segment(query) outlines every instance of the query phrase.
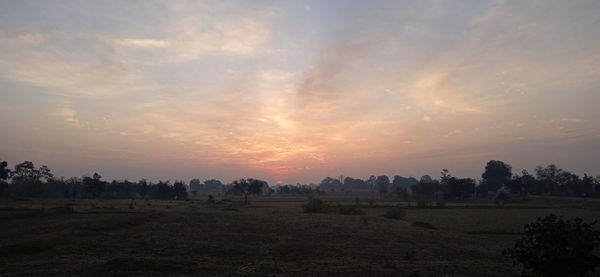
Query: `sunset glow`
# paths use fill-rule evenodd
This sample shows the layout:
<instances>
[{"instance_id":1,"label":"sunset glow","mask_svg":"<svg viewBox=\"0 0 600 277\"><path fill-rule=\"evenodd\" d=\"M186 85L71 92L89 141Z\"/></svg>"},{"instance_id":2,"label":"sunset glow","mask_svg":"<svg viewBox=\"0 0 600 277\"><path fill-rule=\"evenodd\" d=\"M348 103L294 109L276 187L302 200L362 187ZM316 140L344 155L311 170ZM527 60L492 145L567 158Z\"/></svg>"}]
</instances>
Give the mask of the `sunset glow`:
<instances>
[{"instance_id":1,"label":"sunset glow","mask_svg":"<svg viewBox=\"0 0 600 277\"><path fill-rule=\"evenodd\" d=\"M600 108L600 1L175 1L1 1L0 16L0 158L14 163L26 160L48 165L57 175L78 176L98 171L108 179L137 179L216 178L228 181L243 177L263 178L271 183L316 183L326 176L352 175L363 179L371 174L399 174L406 176L437 175L441 168L448 168L458 176L479 177L487 160L498 159L511 163L516 170L554 162L574 172L600 174Z\"/></svg>"}]
</instances>

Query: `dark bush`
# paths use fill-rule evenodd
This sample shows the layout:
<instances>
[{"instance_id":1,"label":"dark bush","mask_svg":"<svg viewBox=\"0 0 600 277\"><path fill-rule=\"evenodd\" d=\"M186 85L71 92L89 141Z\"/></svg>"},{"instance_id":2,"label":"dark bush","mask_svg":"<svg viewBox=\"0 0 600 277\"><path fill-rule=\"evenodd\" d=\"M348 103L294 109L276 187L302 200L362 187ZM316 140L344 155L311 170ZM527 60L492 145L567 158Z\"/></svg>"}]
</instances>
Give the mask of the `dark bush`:
<instances>
[{"instance_id":1,"label":"dark bush","mask_svg":"<svg viewBox=\"0 0 600 277\"><path fill-rule=\"evenodd\" d=\"M515 241L514 248L505 250L503 254L513 259L515 263L519 263L523 265L525 273L532 273L538 276L588 276L600 262L600 258L594 254L594 249L600 245L600 231L593 230L592 225L597 222L587 223L581 219L565 220L553 214L551 214L543 218L538 218L536 222L525 225L525 232L523 237Z\"/></svg>"},{"instance_id":2,"label":"dark bush","mask_svg":"<svg viewBox=\"0 0 600 277\"><path fill-rule=\"evenodd\" d=\"M495 203L497 207L504 207L504 206L510 199L510 198L506 192L502 191L498 193L494 200L494 204Z\"/></svg>"},{"instance_id":3,"label":"dark bush","mask_svg":"<svg viewBox=\"0 0 600 277\"><path fill-rule=\"evenodd\" d=\"M386 218L395 219L400 219L404 217L406 213L404 209L400 207L396 206L387 208L385 215Z\"/></svg>"},{"instance_id":4,"label":"dark bush","mask_svg":"<svg viewBox=\"0 0 600 277\"><path fill-rule=\"evenodd\" d=\"M412 223L412 226L417 227L429 229L433 230L437 230L437 228L433 225L432 224L427 222L416 221Z\"/></svg>"},{"instance_id":5,"label":"dark bush","mask_svg":"<svg viewBox=\"0 0 600 277\"><path fill-rule=\"evenodd\" d=\"M338 213L344 215L356 215L363 214L363 211L356 206L352 205L340 205L336 208L338 208Z\"/></svg>"},{"instance_id":6,"label":"dark bush","mask_svg":"<svg viewBox=\"0 0 600 277\"><path fill-rule=\"evenodd\" d=\"M422 208L431 207L431 201L425 200L419 200L417 203L417 207Z\"/></svg>"},{"instance_id":7,"label":"dark bush","mask_svg":"<svg viewBox=\"0 0 600 277\"><path fill-rule=\"evenodd\" d=\"M329 209L329 206L322 200L318 198L309 198L308 202L307 203L303 205L304 212L307 213L327 213Z\"/></svg>"}]
</instances>

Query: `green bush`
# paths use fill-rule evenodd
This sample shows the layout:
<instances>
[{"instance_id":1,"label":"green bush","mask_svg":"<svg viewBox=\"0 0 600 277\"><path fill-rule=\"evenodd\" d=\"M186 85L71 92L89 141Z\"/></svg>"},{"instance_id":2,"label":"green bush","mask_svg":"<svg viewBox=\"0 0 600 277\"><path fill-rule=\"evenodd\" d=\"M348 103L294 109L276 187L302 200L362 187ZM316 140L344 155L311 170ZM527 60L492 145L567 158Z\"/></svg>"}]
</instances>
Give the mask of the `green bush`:
<instances>
[{"instance_id":1,"label":"green bush","mask_svg":"<svg viewBox=\"0 0 600 277\"><path fill-rule=\"evenodd\" d=\"M593 229L593 223L587 223L578 217L573 220L564 220L553 213L543 218L538 218L536 222L526 225L523 237L515 241L514 248L505 250L503 254L513 259L515 263L521 263L527 273L533 273L538 276L588 276L600 263L600 258L594 252L600 244L600 232Z\"/></svg>"},{"instance_id":2,"label":"green bush","mask_svg":"<svg viewBox=\"0 0 600 277\"><path fill-rule=\"evenodd\" d=\"M394 219L400 219L404 217L406 213L404 209L398 206L393 206L395 207L389 207L386 211L385 215L383 215L387 218Z\"/></svg>"},{"instance_id":3,"label":"green bush","mask_svg":"<svg viewBox=\"0 0 600 277\"><path fill-rule=\"evenodd\" d=\"M303 205L304 212L307 213L327 213L329 209L329 206L322 200L318 198L309 198L308 202L307 203Z\"/></svg>"},{"instance_id":4,"label":"green bush","mask_svg":"<svg viewBox=\"0 0 600 277\"><path fill-rule=\"evenodd\" d=\"M344 215L354 215L363 214L363 211L356 206L352 205L340 205L336 208L338 208L338 213Z\"/></svg>"}]
</instances>

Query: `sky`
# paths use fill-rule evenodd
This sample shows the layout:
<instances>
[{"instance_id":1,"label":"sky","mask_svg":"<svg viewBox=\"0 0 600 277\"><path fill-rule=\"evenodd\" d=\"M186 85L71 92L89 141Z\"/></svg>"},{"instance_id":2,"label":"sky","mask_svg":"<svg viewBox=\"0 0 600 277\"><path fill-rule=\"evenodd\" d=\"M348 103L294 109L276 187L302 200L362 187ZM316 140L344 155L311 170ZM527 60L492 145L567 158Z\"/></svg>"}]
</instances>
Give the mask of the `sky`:
<instances>
[{"instance_id":1,"label":"sky","mask_svg":"<svg viewBox=\"0 0 600 277\"><path fill-rule=\"evenodd\" d=\"M80 176L97 172L107 179L220 179L226 182L245 177L261 178L273 183L317 183L326 176L350 176L363 179L370 175L437 176L442 168L448 168L453 175L479 178L487 161L494 159L511 163L515 172L552 163L578 174L600 175L600 1L440 1L130 1L0 1L0 160L7 160L11 166L25 160L48 165L57 176Z\"/></svg>"}]
</instances>

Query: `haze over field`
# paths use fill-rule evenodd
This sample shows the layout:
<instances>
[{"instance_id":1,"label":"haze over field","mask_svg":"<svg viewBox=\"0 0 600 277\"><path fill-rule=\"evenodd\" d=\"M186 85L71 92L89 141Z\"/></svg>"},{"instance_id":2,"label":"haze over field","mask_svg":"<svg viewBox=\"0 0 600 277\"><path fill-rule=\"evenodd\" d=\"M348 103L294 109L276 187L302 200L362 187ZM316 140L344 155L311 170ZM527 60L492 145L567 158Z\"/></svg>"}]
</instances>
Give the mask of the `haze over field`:
<instances>
[{"instance_id":1,"label":"haze over field","mask_svg":"<svg viewBox=\"0 0 600 277\"><path fill-rule=\"evenodd\" d=\"M0 159L16 163L26 160L48 165L57 175L76 176L97 171L107 179L150 179L216 178L228 181L243 177L255 177L281 183L312 182L341 174L363 178L371 174L410 175L436 174L445 167L458 176L479 177L487 160L500 159L512 164L515 171L553 162L575 173L600 174L600 35L600 0L580 1L213 1L0 1Z\"/></svg>"}]
</instances>

